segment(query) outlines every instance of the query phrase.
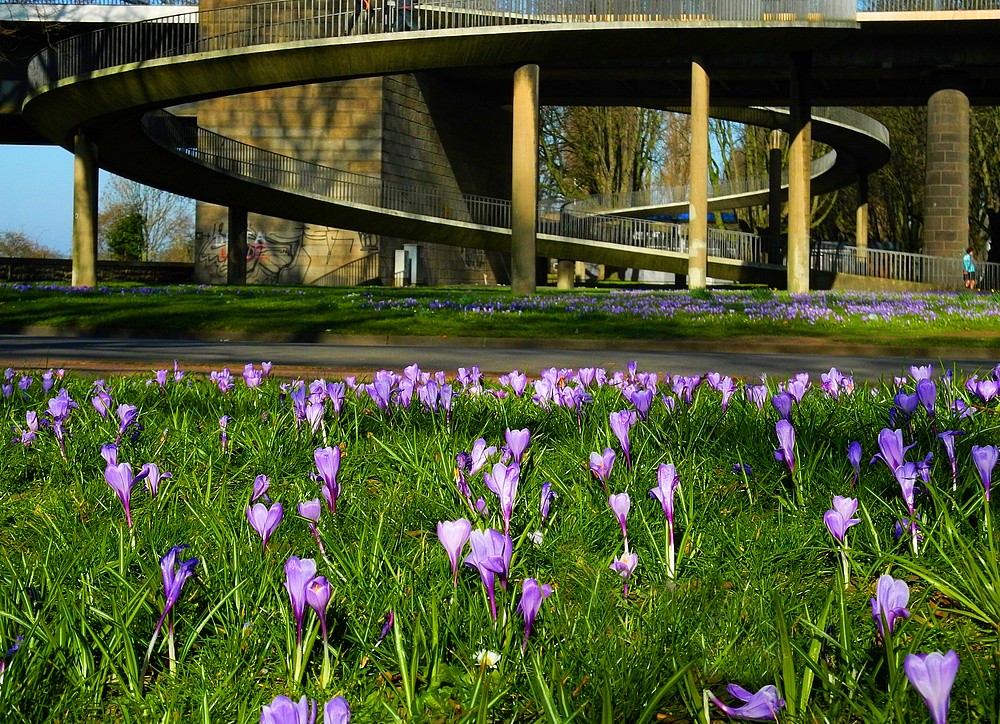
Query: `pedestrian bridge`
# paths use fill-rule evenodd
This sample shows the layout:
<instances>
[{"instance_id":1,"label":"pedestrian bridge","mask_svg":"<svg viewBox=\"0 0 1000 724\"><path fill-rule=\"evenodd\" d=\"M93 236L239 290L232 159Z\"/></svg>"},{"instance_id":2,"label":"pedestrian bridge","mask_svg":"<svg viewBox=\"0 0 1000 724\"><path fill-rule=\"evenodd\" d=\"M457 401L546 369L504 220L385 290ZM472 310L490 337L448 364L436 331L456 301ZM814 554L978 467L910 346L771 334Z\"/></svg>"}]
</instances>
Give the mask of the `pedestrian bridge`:
<instances>
[{"instance_id":1,"label":"pedestrian bridge","mask_svg":"<svg viewBox=\"0 0 1000 724\"><path fill-rule=\"evenodd\" d=\"M509 252L519 212L509 200L467 195L418 184L396 184L282 156L193 126L161 109L194 100L304 83L440 69L514 68L527 63L564 67L591 63L597 47L603 56L641 63L662 54L663 42L670 42L672 55L688 55L731 45L755 49L768 45L794 54L819 44L828 47L859 28L855 6L843 0L601 0L447 0L421 3L410 17L394 5L366 14L355 0L281 0L215 10L181 12L70 38L35 56L28 70L29 92L22 111L29 124L51 141L72 149L97 141L101 166L144 183L220 205L286 218L408 239ZM691 256L687 227L635 218L688 208L687 190L658 190L640 198L594 199L580 204L540 204L532 218L537 255L686 274ZM867 117L841 108L812 108L812 136L833 149L808 169L812 187L817 192L843 187L885 163L889 150L886 129ZM707 274L713 278L784 283L785 253L751 234L709 228ZM774 178L710 189L708 209L761 204L778 191ZM789 127L789 109L756 105L712 110L715 115L774 128ZM852 263L854 272L864 272L875 250Z\"/></svg>"}]
</instances>

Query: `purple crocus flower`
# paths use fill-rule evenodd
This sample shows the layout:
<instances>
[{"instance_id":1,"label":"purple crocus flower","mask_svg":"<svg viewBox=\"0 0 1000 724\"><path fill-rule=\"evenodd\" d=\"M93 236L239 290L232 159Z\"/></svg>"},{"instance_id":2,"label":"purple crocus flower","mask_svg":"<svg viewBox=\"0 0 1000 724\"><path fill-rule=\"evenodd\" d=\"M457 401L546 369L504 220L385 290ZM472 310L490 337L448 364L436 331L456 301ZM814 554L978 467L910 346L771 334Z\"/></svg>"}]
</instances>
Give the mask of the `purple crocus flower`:
<instances>
[{"instance_id":1,"label":"purple crocus flower","mask_svg":"<svg viewBox=\"0 0 1000 724\"><path fill-rule=\"evenodd\" d=\"M227 427L232 418L228 415L224 415L219 418L220 430L220 441L221 449L225 452L228 448L228 444Z\"/></svg>"},{"instance_id":2,"label":"purple crocus flower","mask_svg":"<svg viewBox=\"0 0 1000 724\"><path fill-rule=\"evenodd\" d=\"M544 482L541 487L540 506L541 520L545 521L549 514L550 504L558 495L552 489L552 482Z\"/></svg>"},{"instance_id":3,"label":"purple crocus flower","mask_svg":"<svg viewBox=\"0 0 1000 724\"><path fill-rule=\"evenodd\" d=\"M341 450L339 446L318 448L314 452L314 460L321 482L321 492L331 513L335 513L337 501L341 493L341 486L337 481L341 460Z\"/></svg>"},{"instance_id":4,"label":"purple crocus flower","mask_svg":"<svg viewBox=\"0 0 1000 724\"><path fill-rule=\"evenodd\" d=\"M896 479L901 489L901 494L908 511L911 516L915 514L915 494L916 480L918 473L918 468L917 463L907 462L902 464L893 471Z\"/></svg>"},{"instance_id":5,"label":"purple crocus flower","mask_svg":"<svg viewBox=\"0 0 1000 724\"><path fill-rule=\"evenodd\" d=\"M758 410L763 410L765 404L767 400L768 392L766 385L757 385L753 386L747 386L744 390L749 401L756 406Z\"/></svg>"},{"instance_id":6,"label":"purple crocus flower","mask_svg":"<svg viewBox=\"0 0 1000 724\"><path fill-rule=\"evenodd\" d=\"M189 546L179 545L171 548L161 559L160 564L165 601L163 610L159 619L154 628L150 643L147 650L141 678L143 678L160 631L165 621L167 621L169 662L170 670L174 671L174 631L172 610L179 599L184 584L193 574L193 570L199 563L198 559L194 558L178 563L179 554Z\"/></svg>"},{"instance_id":7,"label":"purple crocus flower","mask_svg":"<svg viewBox=\"0 0 1000 724\"><path fill-rule=\"evenodd\" d=\"M771 401L772 405L778 413L780 419L786 421L790 421L793 401L792 396L787 392L783 391L771 397Z\"/></svg>"},{"instance_id":8,"label":"purple crocus flower","mask_svg":"<svg viewBox=\"0 0 1000 724\"><path fill-rule=\"evenodd\" d=\"M471 522L463 517L455 521L445 521L437 523L437 533L439 540L449 556L453 574L453 585L457 586L459 560L472 531Z\"/></svg>"},{"instance_id":9,"label":"purple crocus flower","mask_svg":"<svg viewBox=\"0 0 1000 724\"><path fill-rule=\"evenodd\" d=\"M266 502L271 502L267 494L270 484L270 479L267 475L261 474L255 477L250 502L254 503L263 498Z\"/></svg>"},{"instance_id":10,"label":"purple crocus flower","mask_svg":"<svg viewBox=\"0 0 1000 724\"><path fill-rule=\"evenodd\" d=\"M731 684L726 688L730 695L744 703L736 708L725 704L709 691L709 697L716 706L731 718L762 721L773 721L777 719L777 714L785 705L785 700L780 698L777 688L772 685L766 685L754 694L735 684Z\"/></svg>"},{"instance_id":11,"label":"purple crocus flower","mask_svg":"<svg viewBox=\"0 0 1000 724\"><path fill-rule=\"evenodd\" d=\"M529 429L513 430L508 428L505 432L505 439L509 450L513 458L514 462L520 465L525 451L529 444L531 435Z\"/></svg>"},{"instance_id":12,"label":"purple crocus flower","mask_svg":"<svg viewBox=\"0 0 1000 724\"><path fill-rule=\"evenodd\" d=\"M650 497L656 498L661 504L667 522L668 546L668 568L667 572L668 578L673 579L675 575L675 550L674 527L674 495L680 483L674 463L666 464L660 463L657 472L657 486L649 490Z\"/></svg>"},{"instance_id":13,"label":"purple crocus flower","mask_svg":"<svg viewBox=\"0 0 1000 724\"><path fill-rule=\"evenodd\" d=\"M632 465L630 457L630 445L629 436L630 428L636 423L637 415L635 411L631 410L623 410L610 413L609 420L610 428L618 440L621 446L626 459L627 466L631 469Z\"/></svg>"},{"instance_id":14,"label":"purple crocus flower","mask_svg":"<svg viewBox=\"0 0 1000 724\"><path fill-rule=\"evenodd\" d=\"M484 530L473 530L469 537L470 551L464 562L466 566L473 567L478 570L487 593L490 605L492 619L496 621L495 586L495 579L499 574L504 584L508 573L512 550L512 542L509 536L492 529Z\"/></svg>"},{"instance_id":15,"label":"purple crocus flower","mask_svg":"<svg viewBox=\"0 0 1000 724\"><path fill-rule=\"evenodd\" d=\"M516 462L509 465L499 462L494 464L492 474L488 472L484 474L484 481L486 486L497 495L501 508L501 513L504 523L504 533L508 535L512 512L516 499L516 494L520 476L520 468Z\"/></svg>"},{"instance_id":16,"label":"purple crocus flower","mask_svg":"<svg viewBox=\"0 0 1000 724\"><path fill-rule=\"evenodd\" d=\"M596 452L591 452L589 463L591 472L601 483L606 493L607 491L607 484L616 455L613 449L607 447L602 455Z\"/></svg>"},{"instance_id":17,"label":"purple crocus flower","mask_svg":"<svg viewBox=\"0 0 1000 724\"><path fill-rule=\"evenodd\" d=\"M386 614L384 618L384 622L379 635L374 645L376 648L385 638L394 625L394 610L390 609Z\"/></svg>"},{"instance_id":18,"label":"purple crocus flower","mask_svg":"<svg viewBox=\"0 0 1000 724\"><path fill-rule=\"evenodd\" d=\"M628 544L626 520L631 504L629 495L625 493L610 495L608 502L619 523L622 530L625 546L625 550L628 551Z\"/></svg>"},{"instance_id":19,"label":"purple crocus flower","mask_svg":"<svg viewBox=\"0 0 1000 724\"><path fill-rule=\"evenodd\" d=\"M135 484L145 478L147 472L141 472L137 475L133 476L132 468L127 462L116 465L108 465L105 470L105 479L118 496L126 513L128 527L132 529L132 522L130 510L130 500L131 492Z\"/></svg>"},{"instance_id":20,"label":"purple crocus flower","mask_svg":"<svg viewBox=\"0 0 1000 724\"><path fill-rule=\"evenodd\" d=\"M328 643L328 631L326 621L326 612L331 596L331 587L329 581L323 576L317 576L310 580L306 587L305 592L306 602L316 613L320 621L322 635L324 643Z\"/></svg>"},{"instance_id":21,"label":"purple crocus flower","mask_svg":"<svg viewBox=\"0 0 1000 724\"><path fill-rule=\"evenodd\" d=\"M933 418L935 413L936 395L937 392L935 383L929 379L922 379L917 383L916 390L916 395L921 406L923 406L929 417Z\"/></svg>"},{"instance_id":22,"label":"purple crocus flower","mask_svg":"<svg viewBox=\"0 0 1000 724\"><path fill-rule=\"evenodd\" d=\"M862 448L859 442L853 441L848 445L847 452L847 458L853 470L854 476L852 486L858 483L860 472L860 463L862 455Z\"/></svg>"},{"instance_id":23,"label":"purple crocus flower","mask_svg":"<svg viewBox=\"0 0 1000 724\"><path fill-rule=\"evenodd\" d=\"M469 475L476 475L479 471L485 467L490 457L496 453L496 446L487 446L485 439L479 438L473 444L470 454Z\"/></svg>"},{"instance_id":24,"label":"purple crocus flower","mask_svg":"<svg viewBox=\"0 0 1000 724\"><path fill-rule=\"evenodd\" d=\"M111 395L105 389L99 389L91 400L92 405L102 418L106 418L109 413L112 403Z\"/></svg>"},{"instance_id":25,"label":"purple crocus flower","mask_svg":"<svg viewBox=\"0 0 1000 724\"><path fill-rule=\"evenodd\" d=\"M118 445L114 443L108 443L101 446L101 450L100 452L101 456L105 461L107 465L117 465L118 451Z\"/></svg>"},{"instance_id":26,"label":"purple crocus flower","mask_svg":"<svg viewBox=\"0 0 1000 724\"><path fill-rule=\"evenodd\" d=\"M945 447L946 455L950 465L953 484L951 489L955 490L957 486L957 463L955 447L955 436L965 434L963 431L949 431L940 432L937 436Z\"/></svg>"},{"instance_id":27,"label":"purple crocus flower","mask_svg":"<svg viewBox=\"0 0 1000 724\"><path fill-rule=\"evenodd\" d=\"M832 502L833 508L827 511L824 516L824 522L829 532L840 544L844 545L846 533L849 528L860 523L860 519L852 518L858 507L858 500L841 496L833 496Z\"/></svg>"},{"instance_id":28,"label":"purple crocus flower","mask_svg":"<svg viewBox=\"0 0 1000 724\"><path fill-rule=\"evenodd\" d=\"M977 446L973 445L971 449L972 458L984 488L986 501L989 502L990 498L991 478L993 470L996 465L998 458L998 448L995 446Z\"/></svg>"},{"instance_id":29,"label":"purple crocus flower","mask_svg":"<svg viewBox=\"0 0 1000 724\"><path fill-rule=\"evenodd\" d=\"M116 413L120 421L119 430L116 438L116 442L120 441L121 437L127 432L129 428L135 424L139 415L139 411L136 406L127 404L120 404L117 408Z\"/></svg>"},{"instance_id":30,"label":"purple crocus flower","mask_svg":"<svg viewBox=\"0 0 1000 724\"><path fill-rule=\"evenodd\" d=\"M880 636L884 638L885 634L883 622L884 621L890 635L894 633L896 619L901 618L910 618L910 611L906 608L909 598L909 590L905 581L895 579L889 575L882 575L877 582L875 597L870 599L872 610L872 616Z\"/></svg>"},{"instance_id":31,"label":"purple crocus flower","mask_svg":"<svg viewBox=\"0 0 1000 724\"><path fill-rule=\"evenodd\" d=\"M882 459L887 465L893 473L899 466L903 464L906 451L913 447L915 443L904 447L903 442L903 434L902 430L895 430L884 428L879 432L878 441L880 452L872 457L871 464L877 459Z\"/></svg>"},{"instance_id":32,"label":"purple crocus flower","mask_svg":"<svg viewBox=\"0 0 1000 724\"><path fill-rule=\"evenodd\" d=\"M262 539L262 551L266 548L267 542L280 523L283 517L283 506L279 503L274 503L269 509L262 503L258 503L253 506L247 508L246 512L248 520L251 526Z\"/></svg>"},{"instance_id":33,"label":"purple crocus flower","mask_svg":"<svg viewBox=\"0 0 1000 724\"><path fill-rule=\"evenodd\" d=\"M642 388L628 387L622 393L636 409L636 412L640 420L647 421L653 397L653 390Z\"/></svg>"},{"instance_id":34,"label":"purple crocus flower","mask_svg":"<svg viewBox=\"0 0 1000 724\"><path fill-rule=\"evenodd\" d=\"M305 409L305 420L309 423L311 435L315 435L320 429L323 424L325 408L323 402L310 402Z\"/></svg>"},{"instance_id":35,"label":"purple crocus flower","mask_svg":"<svg viewBox=\"0 0 1000 724\"><path fill-rule=\"evenodd\" d=\"M475 502L475 509L482 517L487 518L489 517L489 510L486 502L484 497L480 496Z\"/></svg>"},{"instance_id":36,"label":"purple crocus flower","mask_svg":"<svg viewBox=\"0 0 1000 724\"><path fill-rule=\"evenodd\" d=\"M637 566L638 558L636 553L625 551L620 558L615 558L609 567L611 570L615 571L620 575L624 582L623 593L623 597L627 598L628 592L628 582L635 569Z\"/></svg>"},{"instance_id":37,"label":"purple crocus flower","mask_svg":"<svg viewBox=\"0 0 1000 724\"><path fill-rule=\"evenodd\" d=\"M262 710L259 724L315 724L316 716L316 703L303 695L297 703L285 696L277 696L270 705L265 705Z\"/></svg>"},{"instance_id":38,"label":"purple crocus flower","mask_svg":"<svg viewBox=\"0 0 1000 724\"><path fill-rule=\"evenodd\" d=\"M793 426L785 418L776 422L775 429L779 447L774 452L775 459L780 462L785 462L791 472L794 473L794 466L795 462L794 457L795 432Z\"/></svg>"},{"instance_id":39,"label":"purple crocus flower","mask_svg":"<svg viewBox=\"0 0 1000 724\"><path fill-rule=\"evenodd\" d=\"M151 497L155 499L158 493L158 488L160 481L172 478L171 473L160 471L159 467L154 463L145 463L141 469L141 474L145 472L146 485Z\"/></svg>"},{"instance_id":40,"label":"purple crocus flower","mask_svg":"<svg viewBox=\"0 0 1000 724\"><path fill-rule=\"evenodd\" d=\"M20 436L12 440L26 447L31 445L35 441L39 427L39 420L37 412L31 411L26 411L26 426L24 430L20 430Z\"/></svg>"},{"instance_id":41,"label":"purple crocus flower","mask_svg":"<svg viewBox=\"0 0 1000 724\"><path fill-rule=\"evenodd\" d=\"M536 579L529 578L522 581L522 596L517 608L524 618L525 632L522 644L522 650L526 649L533 624L543 600L552 594L552 587L547 584L540 585Z\"/></svg>"},{"instance_id":42,"label":"purple crocus flower","mask_svg":"<svg viewBox=\"0 0 1000 724\"><path fill-rule=\"evenodd\" d=\"M950 692L959 667L959 658L955 650L950 650L945 654L935 652L924 654L910 654L905 657L903 668L908 680L921 695L928 709L934 724L946 724L950 701Z\"/></svg>"},{"instance_id":43,"label":"purple crocus flower","mask_svg":"<svg viewBox=\"0 0 1000 724\"><path fill-rule=\"evenodd\" d=\"M320 555L325 557L325 550L317 528L321 516L322 506L319 499L318 498L300 502L297 506L298 513L302 518L306 520L317 544Z\"/></svg>"},{"instance_id":44,"label":"purple crocus flower","mask_svg":"<svg viewBox=\"0 0 1000 724\"><path fill-rule=\"evenodd\" d=\"M288 593L294 619L296 623L297 643L301 645L303 620L306 604L307 586L316 576L316 564L314 559L300 559L295 556L290 556L284 567L286 576L285 587Z\"/></svg>"},{"instance_id":45,"label":"purple crocus flower","mask_svg":"<svg viewBox=\"0 0 1000 724\"><path fill-rule=\"evenodd\" d=\"M344 697L340 696L327 702L323 711L323 724L350 724L351 712L348 703Z\"/></svg>"}]
</instances>

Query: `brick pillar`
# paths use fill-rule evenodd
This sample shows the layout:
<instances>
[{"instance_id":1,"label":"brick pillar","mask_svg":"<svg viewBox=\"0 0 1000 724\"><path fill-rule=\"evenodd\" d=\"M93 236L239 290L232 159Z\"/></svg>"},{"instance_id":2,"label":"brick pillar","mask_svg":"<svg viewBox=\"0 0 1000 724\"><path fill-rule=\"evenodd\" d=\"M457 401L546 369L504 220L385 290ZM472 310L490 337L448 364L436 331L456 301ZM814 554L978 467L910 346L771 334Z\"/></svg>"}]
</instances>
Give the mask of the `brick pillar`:
<instances>
[{"instance_id":1,"label":"brick pillar","mask_svg":"<svg viewBox=\"0 0 1000 724\"><path fill-rule=\"evenodd\" d=\"M692 289L705 287L707 283L707 220L708 162L709 76L700 57L692 59L689 182L688 262L688 287Z\"/></svg>"},{"instance_id":2,"label":"brick pillar","mask_svg":"<svg viewBox=\"0 0 1000 724\"><path fill-rule=\"evenodd\" d=\"M928 113L923 238L923 253L934 256L960 258L968 244L970 121L969 99L959 90L945 89L935 92L928 101Z\"/></svg>"},{"instance_id":3,"label":"brick pillar","mask_svg":"<svg viewBox=\"0 0 1000 724\"><path fill-rule=\"evenodd\" d=\"M79 129L74 140L74 190L73 213L72 262L71 285L82 287L95 287L97 280L96 268L97 259L99 171L96 146L83 131Z\"/></svg>"}]
</instances>

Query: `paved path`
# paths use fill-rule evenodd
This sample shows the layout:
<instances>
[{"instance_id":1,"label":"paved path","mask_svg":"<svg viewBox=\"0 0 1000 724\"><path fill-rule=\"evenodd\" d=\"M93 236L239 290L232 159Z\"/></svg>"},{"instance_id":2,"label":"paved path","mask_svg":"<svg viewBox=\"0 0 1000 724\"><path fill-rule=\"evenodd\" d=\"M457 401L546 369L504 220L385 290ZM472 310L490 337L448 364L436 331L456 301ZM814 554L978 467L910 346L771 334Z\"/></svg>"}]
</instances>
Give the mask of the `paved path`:
<instances>
[{"instance_id":1,"label":"paved path","mask_svg":"<svg viewBox=\"0 0 1000 724\"><path fill-rule=\"evenodd\" d=\"M912 364L954 367L963 374L992 368L994 360L938 356L926 351L916 356L871 356L867 354L838 355L821 346L808 353L775 352L774 348L752 349L745 344L729 351L650 349L650 345L600 342L586 343L537 342L530 345L522 341L484 340L459 342L430 339L394 344L355 341L348 343L294 343L82 338L0 335L0 365L21 369L59 367L100 373L145 371L172 366L174 360L187 370L219 369L226 365L235 371L247 362L271 361L281 376L368 374L380 368L400 369L415 362L423 369L453 372L459 367L479 366L483 372L495 375L516 369L535 374L547 367L601 366L610 369L624 369L629 362L636 361L640 369L675 374L690 374L714 371L753 379L760 375L785 376L802 371L817 375L834 367L859 379L873 380L902 373Z\"/></svg>"}]
</instances>

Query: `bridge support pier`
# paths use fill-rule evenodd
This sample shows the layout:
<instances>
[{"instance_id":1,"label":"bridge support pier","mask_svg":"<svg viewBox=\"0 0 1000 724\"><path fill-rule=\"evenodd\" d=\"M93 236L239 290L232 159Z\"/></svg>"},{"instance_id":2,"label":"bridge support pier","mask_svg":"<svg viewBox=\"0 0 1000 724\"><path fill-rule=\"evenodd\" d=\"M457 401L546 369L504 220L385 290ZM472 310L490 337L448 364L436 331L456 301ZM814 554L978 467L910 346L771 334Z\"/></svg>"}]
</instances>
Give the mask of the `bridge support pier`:
<instances>
[{"instance_id":1,"label":"bridge support pier","mask_svg":"<svg viewBox=\"0 0 1000 724\"><path fill-rule=\"evenodd\" d=\"M573 260L559 259L557 269L557 289L564 290L570 290L574 288L575 280L576 262Z\"/></svg>"},{"instance_id":2,"label":"bridge support pier","mask_svg":"<svg viewBox=\"0 0 1000 724\"><path fill-rule=\"evenodd\" d=\"M514 294L533 294L536 290L536 247L537 207L539 87L539 66L531 64L520 67L514 72L513 95L512 205L511 210L511 287Z\"/></svg>"},{"instance_id":3,"label":"bridge support pier","mask_svg":"<svg viewBox=\"0 0 1000 724\"><path fill-rule=\"evenodd\" d=\"M970 141L970 108L968 98L960 90L944 89L933 93L928 102L928 108L923 237L923 254L960 259L969 243L969 163Z\"/></svg>"},{"instance_id":4,"label":"bridge support pier","mask_svg":"<svg viewBox=\"0 0 1000 724\"><path fill-rule=\"evenodd\" d=\"M79 287L95 287L97 282L97 264L99 169L97 162L97 147L82 129L77 132L74 141L74 192L71 285Z\"/></svg>"},{"instance_id":5,"label":"bridge support pier","mask_svg":"<svg viewBox=\"0 0 1000 724\"><path fill-rule=\"evenodd\" d=\"M702 58L697 56L692 59L691 70L691 105L690 128L688 252L688 289L704 288L707 284L707 233L708 163L709 77Z\"/></svg>"},{"instance_id":6,"label":"bridge support pier","mask_svg":"<svg viewBox=\"0 0 1000 724\"><path fill-rule=\"evenodd\" d=\"M226 281L227 285L245 285L247 280L247 246L248 214L246 209L240 207L230 206L228 210L228 227Z\"/></svg>"},{"instance_id":7,"label":"bridge support pier","mask_svg":"<svg viewBox=\"0 0 1000 724\"><path fill-rule=\"evenodd\" d=\"M869 220L869 200L868 173L863 173L859 175L856 206L856 233L855 238L856 256L860 259L867 259Z\"/></svg>"},{"instance_id":8,"label":"bridge support pier","mask_svg":"<svg viewBox=\"0 0 1000 724\"><path fill-rule=\"evenodd\" d=\"M781 191L782 181L782 130L773 128L770 135L769 144L768 170L769 178L768 211L768 238L766 259L770 264L778 261L775 257L781 233L782 199Z\"/></svg>"},{"instance_id":9,"label":"bridge support pier","mask_svg":"<svg viewBox=\"0 0 1000 724\"><path fill-rule=\"evenodd\" d=\"M811 102L810 91L811 69L811 54L807 52L794 52L792 56L790 99L790 130L788 200L787 286L790 293L804 293L809 291L809 263L811 216L810 174L811 168Z\"/></svg>"}]
</instances>

